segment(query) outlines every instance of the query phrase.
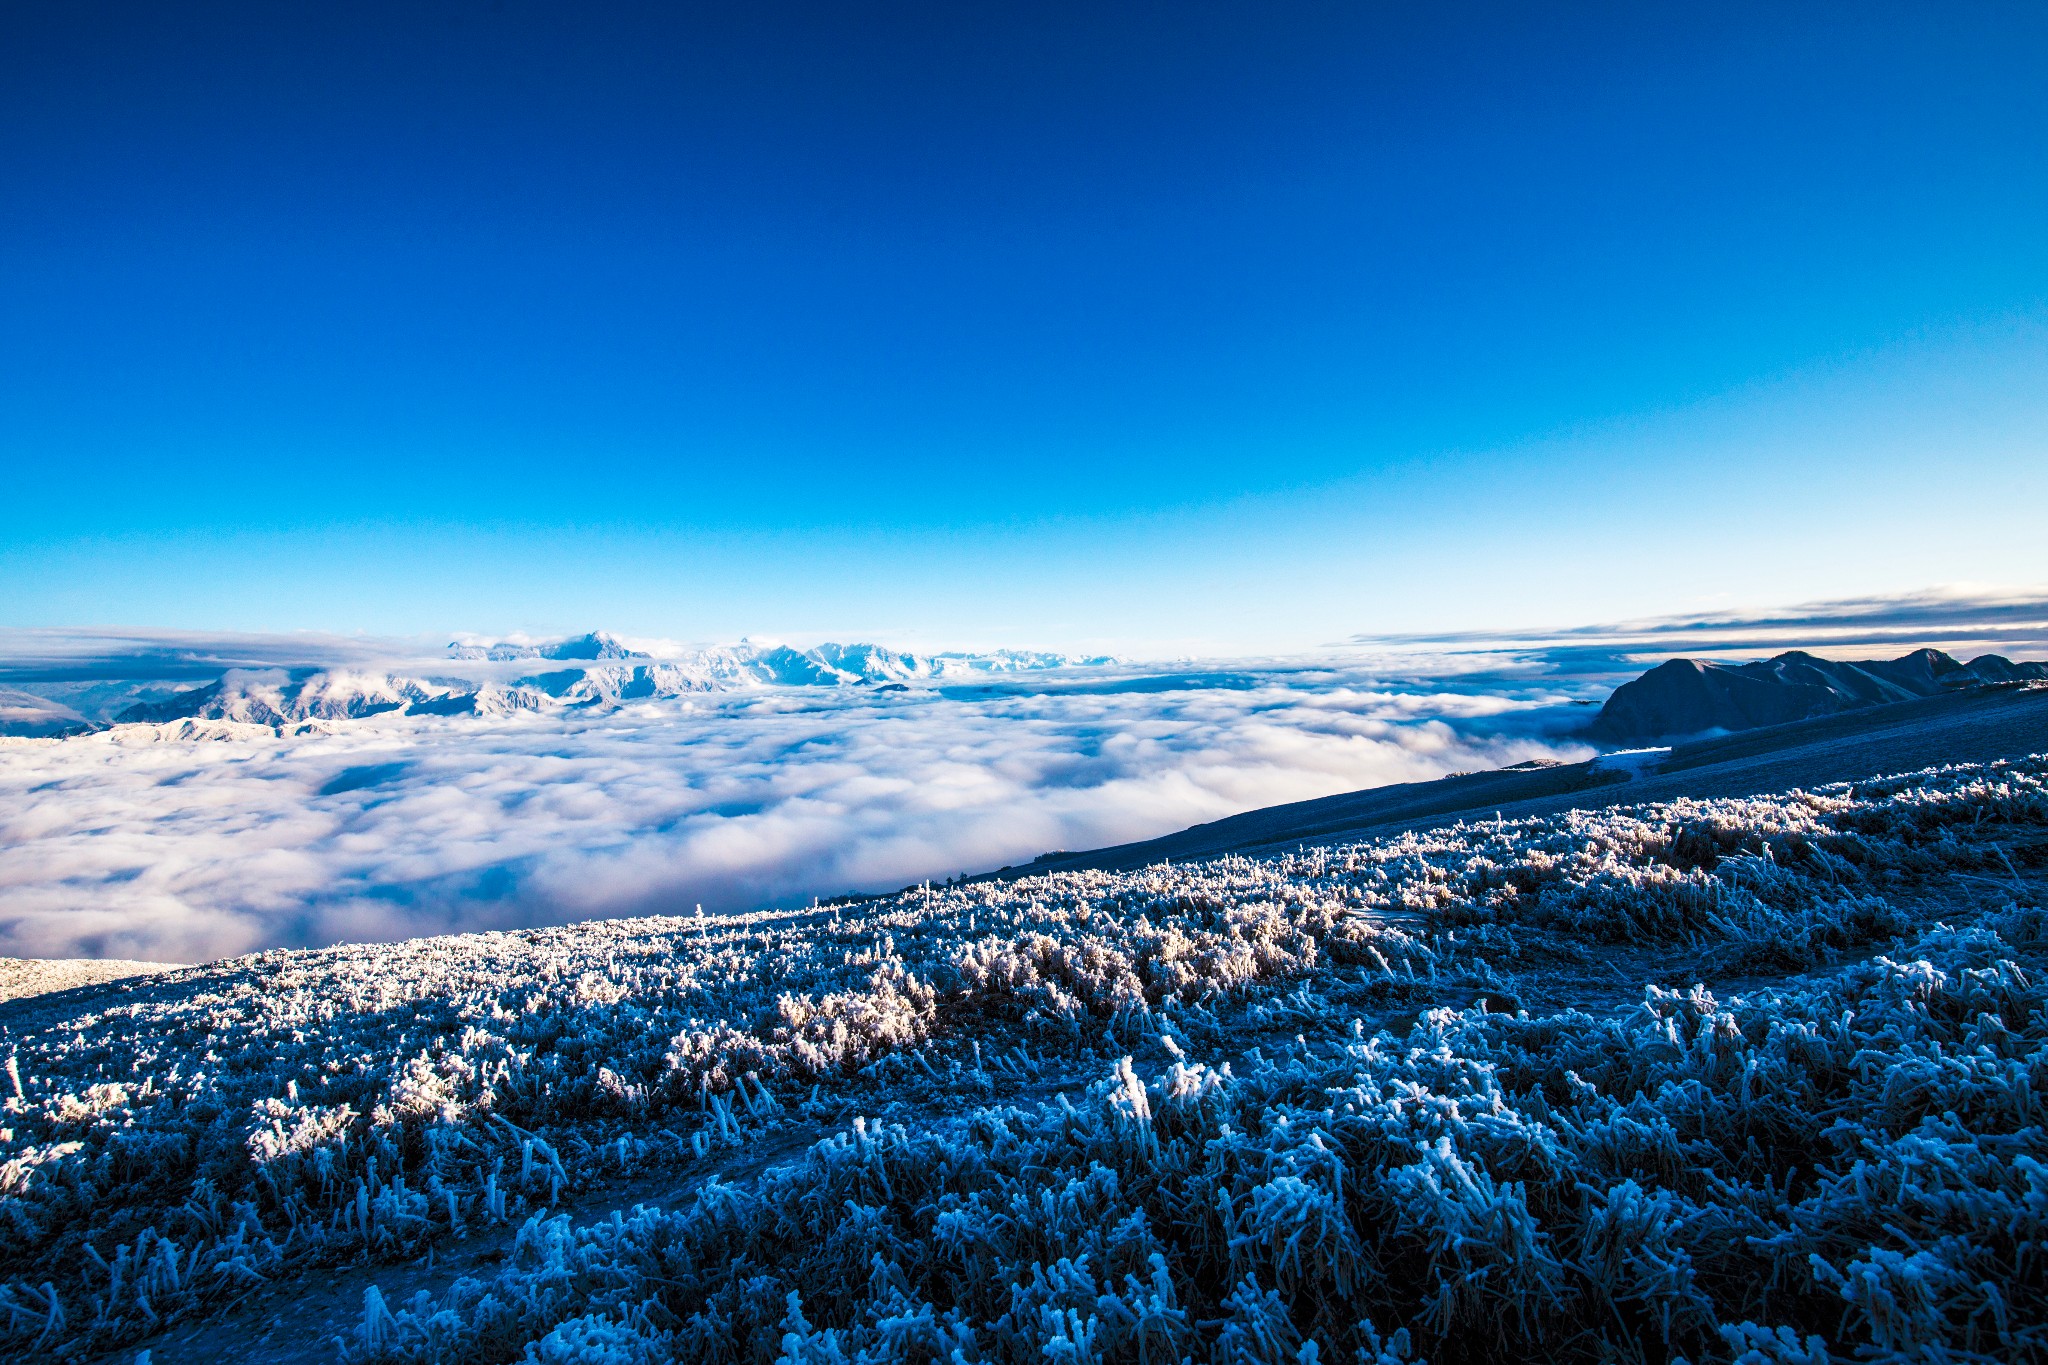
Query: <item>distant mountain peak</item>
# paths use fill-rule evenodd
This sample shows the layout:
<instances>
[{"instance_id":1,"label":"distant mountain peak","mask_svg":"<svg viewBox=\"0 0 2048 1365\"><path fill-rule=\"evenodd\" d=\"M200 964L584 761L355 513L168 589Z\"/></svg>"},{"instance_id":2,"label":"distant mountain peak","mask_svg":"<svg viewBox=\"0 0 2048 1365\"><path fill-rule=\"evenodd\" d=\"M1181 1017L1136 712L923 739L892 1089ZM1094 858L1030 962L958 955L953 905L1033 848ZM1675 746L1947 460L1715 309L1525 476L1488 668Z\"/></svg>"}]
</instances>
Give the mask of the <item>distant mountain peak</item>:
<instances>
[{"instance_id":1,"label":"distant mountain peak","mask_svg":"<svg viewBox=\"0 0 2048 1365\"><path fill-rule=\"evenodd\" d=\"M1587 731L1589 739L1624 743L1748 729L1931 696L1960 687L2048 679L2048 663L2016 663L1996 655L1984 655L1966 664L1938 649L1922 648L1890 660L1832 661L1804 651L1786 651L1770 658L1737 665L1692 658L1672 658L1616 689Z\"/></svg>"},{"instance_id":2,"label":"distant mountain peak","mask_svg":"<svg viewBox=\"0 0 2048 1365\"><path fill-rule=\"evenodd\" d=\"M110 715L116 723L233 722L275 727L396 715L429 717L498 716L524 711L612 706L688 695L769 687L813 688L870 687L906 690L909 684L937 685L950 679L1113 663L1114 659L1014 650L923 655L869 643L820 645L808 648L752 640L659 656L631 649L610 632L594 631L552 642L454 640L447 651L457 661L530 664L531 671L448 669L449 676L413 676L340 668L229 669L209 683L136 700ZM0 734L45 735L92 728L92 722L23 704L0 707Z\"/></svg>"},{"instance_id":3,"label":"distant mountain peak","mask_svg":"<svg viewBox=\"0 0 2048 1365\"><path fill-rule=\"evenodd\" d=\"M556 660L613 660L651 657L645 653L630 649L609 632L598 630L544 647L541 651L541 657Z\"/></svg>"},{"instance_id":4,"label":"distant mountain peak","mask_svg":"<svg viewBox=\"0 0 2048 1365\"><path fill-rule=\"evenodd\" d=\"M488 643L454 641L447 646L450 659L465 660L514 661L528 659L591 661L619 660L651 657L643 652L631 649L608 631L596 630L584 634L546 643L511 641Z\"/></svg>"}]
</instances>

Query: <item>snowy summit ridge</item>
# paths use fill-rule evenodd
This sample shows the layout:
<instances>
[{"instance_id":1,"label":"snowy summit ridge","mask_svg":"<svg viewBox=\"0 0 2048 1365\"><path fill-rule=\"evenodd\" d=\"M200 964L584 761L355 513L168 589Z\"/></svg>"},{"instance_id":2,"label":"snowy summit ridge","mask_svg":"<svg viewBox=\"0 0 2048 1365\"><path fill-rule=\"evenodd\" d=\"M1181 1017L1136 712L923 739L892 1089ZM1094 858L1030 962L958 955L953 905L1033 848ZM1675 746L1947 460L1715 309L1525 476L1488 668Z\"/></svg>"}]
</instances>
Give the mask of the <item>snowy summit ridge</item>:
<instances>
[{"instance_id":1,"label":"snowy summit ridge","mask_svg":"<svg viewBox=\"0 0 2048 1365\"><path fill-rule=\"evenodd\" d=\"M441 661L401 665L230 667L209 682L130 697L94 713L20 690L0 699L0 733L52 736L89 732L108 723L162 723L193 720L280 726L316 721L343 721L396 713L426 716L483 715L617 705L656 698L777 687L827 688L927 684L956 678L1109 664L1114 659L1022 650L920 654L869 643L826 643L807 648L754 640L657 654L631 645L603 630L552 641L453 641Z\"/></svg>"},{"instance_id":2,"label":"snowy summit ridge","mask_svg":"<svg viewBox=\"0 0 2048 1365\"><path fill-rule=\"evenodd\" d=\"M514 661L528 659L568 660L615 660L650 657L643 652L631 649L610 633L601 630L547 644L501 642L488 645L454 642L448 646L449 658L459 660Z\"/></svg>"}]
</instances>

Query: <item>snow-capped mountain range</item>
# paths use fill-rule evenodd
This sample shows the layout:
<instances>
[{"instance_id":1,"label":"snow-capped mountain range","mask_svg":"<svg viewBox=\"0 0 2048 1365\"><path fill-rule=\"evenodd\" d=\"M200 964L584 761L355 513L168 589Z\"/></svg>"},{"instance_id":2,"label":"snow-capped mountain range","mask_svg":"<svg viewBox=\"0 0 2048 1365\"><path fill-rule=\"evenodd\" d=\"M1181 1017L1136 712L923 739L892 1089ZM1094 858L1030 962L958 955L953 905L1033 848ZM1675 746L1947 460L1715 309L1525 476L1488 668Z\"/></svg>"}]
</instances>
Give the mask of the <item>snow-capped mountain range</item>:
<instances>
[{"instance_id":1,"label":"snow-capped mountain range","mask_svg":"<svg viewBox=\"0 0 2048 1365\"><path fill-rule=\"evenodd\" d=\"M450 659L507 662L534 659L561 660L614 660L652 657L647 653L630 648L607 631L596 631L550 643L500 642L484 644L456 641L447 646Z\"/></svg>"},{"instance_id":2,"label":"snow-capped mountain range","mask_svg":"<svg viewBox=\"0 0 2048 1365\"><path fill-rule=\"evenodd\" d=\"M195 720L239 722L273 726L399 713L426 716L479 715L614 705L655 698L772 687L906 687L949 679L1110 664L1114 659L1022 650L920 654L867 643L828 643L806 648L750 640L656 656L600 631L551 642L451 642L443 662L390 669L360 666L227 668L211 681L174 690L154 688L117 707L82 707L75 681L60 687L16 686L0 704L0 734L47 737L89 732L107 725Z\"/></svg>"}]
</instances>

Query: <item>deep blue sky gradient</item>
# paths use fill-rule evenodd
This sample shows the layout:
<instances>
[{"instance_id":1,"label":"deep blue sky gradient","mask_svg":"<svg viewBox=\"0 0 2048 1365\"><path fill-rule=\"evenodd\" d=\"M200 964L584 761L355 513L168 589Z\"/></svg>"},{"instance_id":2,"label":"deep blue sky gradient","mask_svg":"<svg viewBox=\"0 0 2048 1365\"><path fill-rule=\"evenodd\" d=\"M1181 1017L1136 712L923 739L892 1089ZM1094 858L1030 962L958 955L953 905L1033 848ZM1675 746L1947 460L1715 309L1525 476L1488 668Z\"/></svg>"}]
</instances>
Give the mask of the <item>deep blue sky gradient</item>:
<instances>
[{"instance_id":1,"label":"deep blue sky gradient","mask_svg":"<svg viewBox=\"0 0 2048 1365\"><path fill-rule=\"evenodd\" d=\"M1377 628L1453 628L1909 587L1942 580L2048 581L2048 558L2012 538L2048 508L2048 9L2038 6L550 5L175 5L17 3L0 12L0 624L83 622L254 628L869 632L956 641L1273 646ZM1911 544L1854 564L1857 545Z\"/></svg>"}]
</instances>

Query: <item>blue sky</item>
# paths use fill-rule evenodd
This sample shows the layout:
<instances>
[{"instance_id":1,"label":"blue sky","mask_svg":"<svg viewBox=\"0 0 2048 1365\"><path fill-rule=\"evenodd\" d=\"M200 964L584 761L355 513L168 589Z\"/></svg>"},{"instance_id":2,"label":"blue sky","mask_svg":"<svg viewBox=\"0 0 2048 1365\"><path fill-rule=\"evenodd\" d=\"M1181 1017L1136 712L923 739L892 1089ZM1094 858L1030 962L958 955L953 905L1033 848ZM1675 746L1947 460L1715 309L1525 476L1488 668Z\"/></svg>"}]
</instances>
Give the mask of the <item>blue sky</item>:
<instances>
[{"instance_id":1,"label":"blue sky","mask_svg":"<svg viewBox=\"0 0 2048 1365\"><path fill-rule=\"evenodd\" d=\"M0 34L0 624L389 631L611 629L676 637L864 635L918 643L1271 650L1377 631L1514 627L2048 577L2048 94L2048 12L2037 6L1814 6L882 5L554 6L8 6Z\"/></svg>"}]
</instances>

